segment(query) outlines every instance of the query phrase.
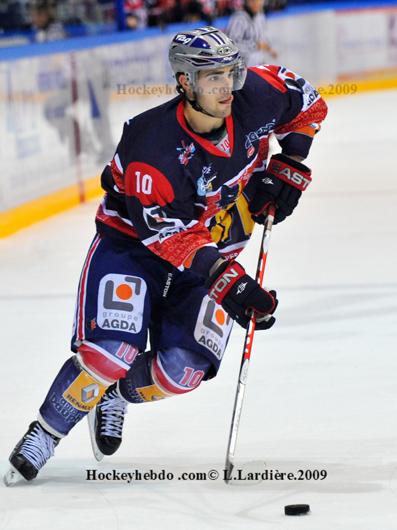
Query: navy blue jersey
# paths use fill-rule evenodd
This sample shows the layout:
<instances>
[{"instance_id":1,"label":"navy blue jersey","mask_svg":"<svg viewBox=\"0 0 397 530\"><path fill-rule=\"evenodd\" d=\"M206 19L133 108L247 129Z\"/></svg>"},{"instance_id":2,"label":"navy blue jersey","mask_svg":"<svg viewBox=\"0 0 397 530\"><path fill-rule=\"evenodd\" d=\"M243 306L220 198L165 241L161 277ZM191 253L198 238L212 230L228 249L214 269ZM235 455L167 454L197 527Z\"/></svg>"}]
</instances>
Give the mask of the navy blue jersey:
<instances>
[{"instance_id":1,"label":"navy blue jersey","mask_svg":"<svg viewBox=\"0 0 397 530\"><path fill-rule=\"evenodd\" d=\"M135 117L125 123L122 136L113 159L102 173L102 186L107 193L98 210L96 220L99 231L139 240L153 252L180 270L198 263L197 272L204 274L219 257L233 258L242 250L251 235L254 223L248 210L248 198L244 190L252 175L265 170L270 134L275 133L284 154L307 156L314 136L327 112L326 105L314 88L302 78L283 67L265 65L250 68L243 89L234 93L232 113L226 120L229 154L194 132L186 124L183 110L184 102L180 96Z\"/></svg>"}]
</instances>

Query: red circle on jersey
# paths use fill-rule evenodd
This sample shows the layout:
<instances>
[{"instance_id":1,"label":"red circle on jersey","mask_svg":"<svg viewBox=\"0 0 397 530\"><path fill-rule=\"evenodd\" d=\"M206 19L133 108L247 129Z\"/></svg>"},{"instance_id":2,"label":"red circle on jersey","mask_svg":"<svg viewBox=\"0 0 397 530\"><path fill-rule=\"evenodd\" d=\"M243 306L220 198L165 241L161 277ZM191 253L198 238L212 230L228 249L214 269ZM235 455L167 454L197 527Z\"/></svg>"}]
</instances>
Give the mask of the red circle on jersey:
<instances>
[{"instance_id":1,"label":"red circle on jersey","mask_svg":"<svg viewBox=\"0 0 397 530\"><path fill-rule=\"evenodd\" d=\"M155 167L143 162L133 162L128 165L125 174L125 189L126 195L136 197L143 206L157 205L164 206L174 200L175 195L171 184L164 174Z\"/></svg>"}]
</instances>

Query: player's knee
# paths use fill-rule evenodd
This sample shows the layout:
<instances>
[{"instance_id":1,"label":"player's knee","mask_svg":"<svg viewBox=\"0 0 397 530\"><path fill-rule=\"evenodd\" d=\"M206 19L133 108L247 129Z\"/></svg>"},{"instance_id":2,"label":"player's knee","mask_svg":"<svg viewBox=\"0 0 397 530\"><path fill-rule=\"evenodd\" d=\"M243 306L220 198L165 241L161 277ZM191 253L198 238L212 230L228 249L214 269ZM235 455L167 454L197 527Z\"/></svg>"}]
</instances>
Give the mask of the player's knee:
<instances>
[{"instance_id":1,"label":"player's knee","mask_svg":"<svg viewBox=\"0 0 397 530\"><path fill-rule=\"evenodd\" d=\"M78 348L77 357L81 365L85 370L109 385L125 376L138 353L138 349L133 345L123 342L112 340L99 340L95 342L83 341Z\"/></svg>"},{"instance_id":2,"label":"player's knee","mask_svg":"<svg viewBox=\"0 0 397 530\"><path fill-rule=\"evenodd\" d=\"M156 386L163 392L165 397L181 394L192 391L197 388L211 367L211 362L204 357L192 351L177 347L161 350L154 357L151 364L151 375Z\"/></svg>"},{"instance_id":3,"label":"player's knee","mask_svg":"<svg viewBox=\"0 0 397 530\"><path fill-rule=\"evenodd\" d=\"M194 352L180 348L170 348L161 350L156 353L147 352L139 355L125 378L119 381L119 390L124 399L132 403L138 403L151 402L192 391L199 386L204 377L212 372L212 363L204 357Z\"/></svg>"}]
</instances>

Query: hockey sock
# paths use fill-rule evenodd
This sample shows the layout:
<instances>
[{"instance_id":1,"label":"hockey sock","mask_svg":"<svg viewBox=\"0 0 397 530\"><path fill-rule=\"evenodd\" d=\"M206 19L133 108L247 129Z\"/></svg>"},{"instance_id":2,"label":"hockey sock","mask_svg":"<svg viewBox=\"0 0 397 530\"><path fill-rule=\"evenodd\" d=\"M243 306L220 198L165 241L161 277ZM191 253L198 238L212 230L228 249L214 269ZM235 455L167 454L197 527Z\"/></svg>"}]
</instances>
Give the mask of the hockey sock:
<instances>
[{"instance_id":1,"label":"hockey sock","mask_svg":"<svg viewBox=\"0 0 397 530\"><path fill-rule=\"evenodd\" d=\"M60 437L67 435L72 428L95 406L102 396L107 387L81 367L75 355L67 360L54 380L44 401L40 408L38 418L43 427L53 434Z\"/></svg>"}]
</instances>

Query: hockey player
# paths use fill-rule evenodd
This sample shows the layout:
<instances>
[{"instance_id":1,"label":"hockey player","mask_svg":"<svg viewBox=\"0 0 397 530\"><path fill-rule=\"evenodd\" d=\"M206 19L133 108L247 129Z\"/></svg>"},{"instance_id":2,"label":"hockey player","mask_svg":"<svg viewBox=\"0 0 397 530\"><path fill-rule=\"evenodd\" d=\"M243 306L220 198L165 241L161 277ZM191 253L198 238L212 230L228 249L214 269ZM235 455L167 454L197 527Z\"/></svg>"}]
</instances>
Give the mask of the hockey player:
<instances>
[{"instance_id":1,"label":"hockey player","mask_svg":"<svg viewBox=\"0 0 397 530\"><path fill-rule=\"evenodd\" d=\"M102 173L102 185L106 193L96 215L97 232L87 254L79 284L72 342L73 356L67 360L56 377L40 409L39 414L10 456L11 469L6 478L8 484L19 474L30 481L53 454L55 446L99 402L95 418L96 442L101 454L112 454L120 445L122 424L127 404L147 402L189 392L217 374L234 320L246 328L253 310L259 330L268 329L276 321L272 315L277 305L276 292L263 290L235 259L249 239L255 222L263 223L269 203L277 206L275 222L281 222L292 213L311 178L311 170L300 162L308 155L313 138L326 114L326 105L308 82L285 68L277 66L259 66L246 70L238 49L225 34L211 26L177 34L170 45L169 56L180 96L127 121L114 157ZM275 133L283 150L267 162L269 136ZM145 351L149 335L151 348Z\"/></svg>"}]
</instances>

